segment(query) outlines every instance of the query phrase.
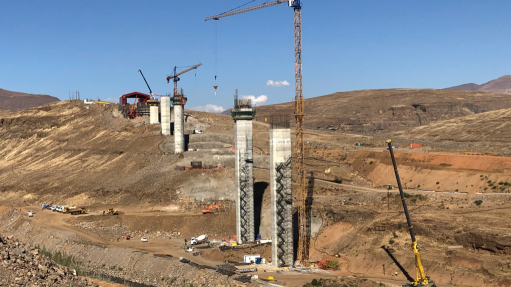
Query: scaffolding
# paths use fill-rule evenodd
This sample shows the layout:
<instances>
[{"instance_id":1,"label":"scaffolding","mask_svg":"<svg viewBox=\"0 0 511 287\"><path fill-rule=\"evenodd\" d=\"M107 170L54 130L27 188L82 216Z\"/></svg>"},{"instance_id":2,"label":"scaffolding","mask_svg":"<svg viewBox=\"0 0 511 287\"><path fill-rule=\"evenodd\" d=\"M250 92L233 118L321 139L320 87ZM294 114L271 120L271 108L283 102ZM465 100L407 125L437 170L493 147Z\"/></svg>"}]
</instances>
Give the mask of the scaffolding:
<instances>
[{"instance_id":1,"label":"scaffolding","mask_svg":"<svg viewBox=\"0 0 511 287\"><path fill-rule=\"evenodd\" d=\"M292 222L291 215L292 203L291 180L291 158L289 158L284 162L276 164L276 194L277 220L277 249L278 267L285 267L292 266L293 251L292 230Z\"/></svg>"},{"instance_id":2,"label":"scaffolding","mask_svg":"<svg viewBox=\"0 0 511 287\"><path fill-rule=\"evenodd\" d=\"M253 164L252 139L248 137L246 139L246 148L244 152L239 151L240 163L239 162L240 170L239 179L240 201L240 216L241 238L243 243L254 241L253 226L254 225L253 218L253 177L251 176L253 173Z\"/></svg>"}]
</instances>

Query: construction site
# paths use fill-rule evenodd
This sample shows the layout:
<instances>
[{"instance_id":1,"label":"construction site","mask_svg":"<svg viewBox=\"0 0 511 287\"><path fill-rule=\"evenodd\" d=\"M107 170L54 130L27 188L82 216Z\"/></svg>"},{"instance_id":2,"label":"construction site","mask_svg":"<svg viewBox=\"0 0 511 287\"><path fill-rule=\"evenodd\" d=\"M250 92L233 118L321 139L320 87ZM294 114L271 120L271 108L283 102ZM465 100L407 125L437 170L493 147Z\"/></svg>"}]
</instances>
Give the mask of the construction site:
<instances>
[{"instance_id":1,"label":"construction site","mask_svg":"<svg viewBox=\"0 0 511 287\"><path fill-rule=\"evenodd\" d=\"M301 1L277 0L208 17L206 22L285 3L293 11L295 96L292 102L257 107L248 99L240 98L238 89L232 91L233 103L228 114L201 112L187 109L186 87L178 86L180 78L201 67L201 63L166 76L166 83L172 84L172 94L156 95L139 69L149 93L129 92L118 97L118 102L70 99L15 112L0 110L0 273L18 286L71 286L74 275L95 281L87 286L161 286L431 286L511 286L511 223L502 219L511 216L511 159L510 138L511 100L507 94L473 91L422 89L361 90L304 99L302 81ZM62 267L53 267L57 275L50 275L49 264L39 264L42 254Z\"/></svg>"}]
</instances>

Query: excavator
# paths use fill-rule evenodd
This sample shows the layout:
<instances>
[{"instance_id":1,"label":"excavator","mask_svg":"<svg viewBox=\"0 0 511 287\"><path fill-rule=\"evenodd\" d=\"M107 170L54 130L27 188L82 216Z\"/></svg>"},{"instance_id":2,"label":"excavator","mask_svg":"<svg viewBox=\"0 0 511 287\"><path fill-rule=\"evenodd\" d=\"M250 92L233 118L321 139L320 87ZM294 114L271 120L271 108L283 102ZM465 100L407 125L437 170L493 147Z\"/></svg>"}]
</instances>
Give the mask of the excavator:
<instances>
[{"instance_id":1,"label":"excavator","mask_svg":"<svg viewBox=\"0 0 511 287\"><path fill-rule=\"evenodd\" d=\"M220 205L222 204L214 205L216 204L211 204L207 209L203 210L202 211L203 214L213 213L214 211L212 210L216 209L216 211L219 211L220 209Z\"/></svg>"},{"instance_id":2,"label":"excavator","mask_svg":"<svg viewBox=\"0 0 511 287\"><path fill-rule=\"evenodd\" d=\"M404 194L397 167L397 165L393 150L390 138L387 142L391 157L398 186L403 207L406 218L409 231L411 238L412 244L411 246L415 256L416 266L416 280L414 281L409 275L405 273L409 281L408 286L428 286L435 287L433 280L429 279L425 274L420 255L419 250L419 246L416 239L405 199ZM401 270L404 271L404 269Z\"/></svg>"}]
</instances>

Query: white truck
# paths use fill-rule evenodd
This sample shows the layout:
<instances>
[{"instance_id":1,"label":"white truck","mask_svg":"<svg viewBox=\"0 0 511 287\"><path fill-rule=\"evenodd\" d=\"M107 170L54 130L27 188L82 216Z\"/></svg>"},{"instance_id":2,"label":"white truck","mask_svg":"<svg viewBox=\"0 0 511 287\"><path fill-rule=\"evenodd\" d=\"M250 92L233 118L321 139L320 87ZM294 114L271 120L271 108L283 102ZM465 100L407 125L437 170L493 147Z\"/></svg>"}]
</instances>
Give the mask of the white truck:
<instances>
[{"instance_id":1,"label":"white truck","mask_svg":"<svg viewBox=\"0 0 511 287\"><path fill-rule=\"evenodd\" d=\"M206 235L201 235L196 238L197 237L192 237L190 242L192 245L196 245L200 244L205 243L208 241L208 236Z\"/></svg>"}]
</instances>

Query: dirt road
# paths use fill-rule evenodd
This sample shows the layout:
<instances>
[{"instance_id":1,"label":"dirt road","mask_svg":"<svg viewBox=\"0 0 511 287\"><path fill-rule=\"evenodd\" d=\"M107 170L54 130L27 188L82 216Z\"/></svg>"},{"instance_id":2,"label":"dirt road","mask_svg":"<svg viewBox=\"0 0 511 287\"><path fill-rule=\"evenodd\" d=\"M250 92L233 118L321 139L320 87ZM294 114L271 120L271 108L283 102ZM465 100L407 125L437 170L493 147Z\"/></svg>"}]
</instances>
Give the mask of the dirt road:
<instances>
[{"instance_id":1,"label":"dirt road","mask_svg":"<svg viewBox=\"0 0 511 287\"><path fill-rule=\"evenodd\" d=\"M166 254L175 257L182 257L190 260L198 264L214 267L224 262L211 261L206 260L199 256L193 256L193 254L184 251L184 237L168 239L151 239L147 242L141 242L140 238L134 238L130 240L123 239L118 242L107 241L95 234L73 226L65 221L72 215L61 214L57 212L53 212L49 210L39 210L34 206L30 207L20 207L21 211L26 212L30 210L36 211L34 217L28 219L32 222L45 227L53 228L64 231L72 232L86 240L104 245L109 248L128 248L156 254ZM182 215L182 213L168 213L163 214L160 212L143 212L139 213L127 213L132 215L143 216L157 215L162 216L175 216ZM80 217L94 216L94 213L89 215L80 215Z\"/></svg>"}]
</instances>

